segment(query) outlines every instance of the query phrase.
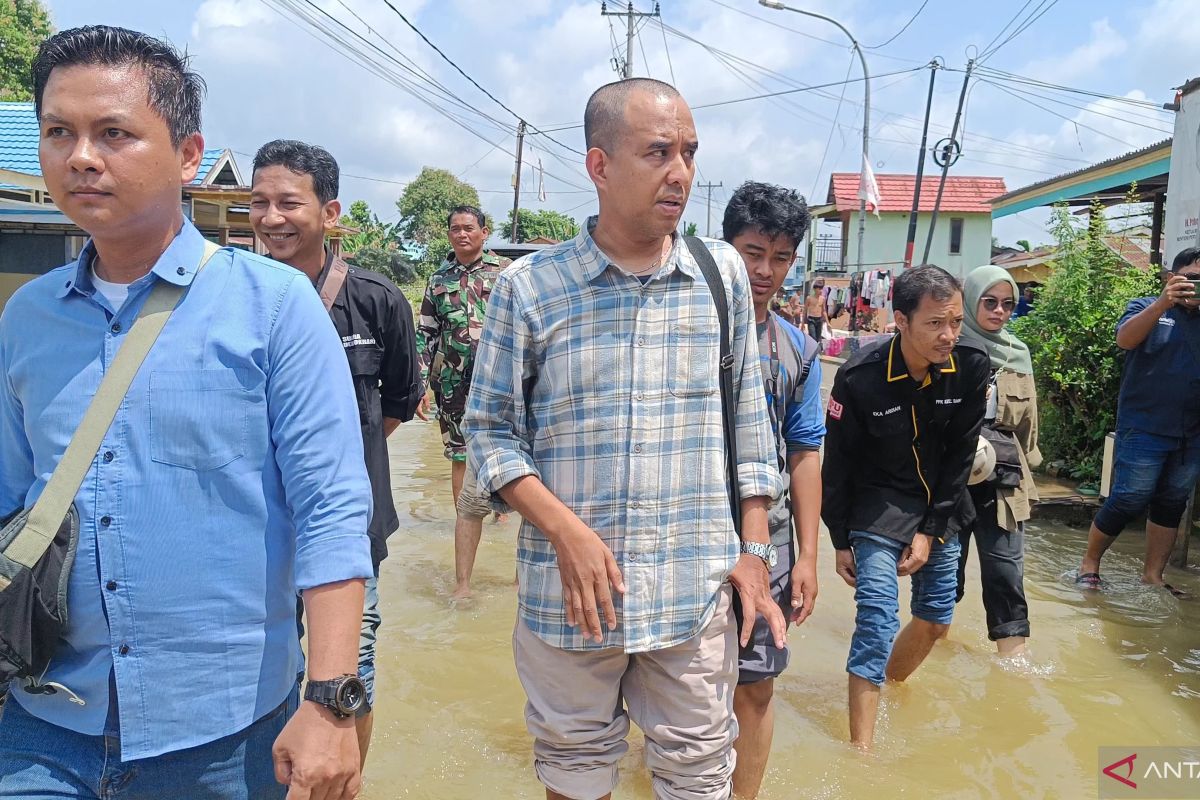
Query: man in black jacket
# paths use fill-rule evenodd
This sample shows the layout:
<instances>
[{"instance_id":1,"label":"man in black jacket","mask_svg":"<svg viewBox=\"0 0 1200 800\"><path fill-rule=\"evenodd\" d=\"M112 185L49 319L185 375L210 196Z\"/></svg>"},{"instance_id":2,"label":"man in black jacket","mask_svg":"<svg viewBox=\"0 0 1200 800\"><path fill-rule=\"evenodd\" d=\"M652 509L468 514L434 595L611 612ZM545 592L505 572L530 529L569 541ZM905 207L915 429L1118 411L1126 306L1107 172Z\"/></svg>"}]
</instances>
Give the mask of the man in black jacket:
<instances>
[{"instance_id":1,"label":"man in black jacket","mask_svg":"<svg viewBox=\"0 0 1200 800\"><path fill-rule=\"evenodd\" d=\"M319 293L341 340L354 381L367 470L372 489L373 510L369 527L374 577L366 581L364 610L360 632L359 675L368 693L356 719L361 762L365 765L373 724L376 637L381 623L378 592L379 565L387 554L386 539L399 525L391 490L387 437L402 423L411 419L424 393L417 358L412 308L398 288L382 274L349 266L326 247L325 236L339 221L339 168L331 154L319 146L291 140L275 140L264 145L255 155L249 218L255 233L273 258L305 273Z\"/></svg>"},{"instance_id":2,"label":"man in black jacket","mask_svg":"<svg viewBox=\"0 0 1200 800\"><path fill-rule=\"evenodd\" d=\"M984 351L956 343L963 320L961 284L952 276L936 266L922 266L903 273L895 283L893 301L898 335L863 349L839 369L829 400L825 446L823 516L836 550L837 573L855 590L857 617L848 660L851 742L869 750L873 737L881 684L885 679L904 680L918 667L950 624L955 603L958 530L975 515L966 487L985 411L989 361ZM898 576L912 576L912 622L899 634Z\"/></svg>"}]
</instances>

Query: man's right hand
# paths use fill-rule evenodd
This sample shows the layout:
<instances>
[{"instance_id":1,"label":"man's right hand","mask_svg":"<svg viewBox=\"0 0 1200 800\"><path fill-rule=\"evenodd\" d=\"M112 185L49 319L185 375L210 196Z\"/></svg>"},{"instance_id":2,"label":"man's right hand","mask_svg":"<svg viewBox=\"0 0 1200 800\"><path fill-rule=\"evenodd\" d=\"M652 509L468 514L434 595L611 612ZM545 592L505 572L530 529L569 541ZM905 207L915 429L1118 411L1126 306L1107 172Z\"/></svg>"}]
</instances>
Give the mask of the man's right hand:
<instances>
[{"instance_id":1,"label":"man's right hand","mask_svg":"<svg viewBox=\"0 0 1200 800\"><path fill-rule=\"evenodd\" d=\"M856 577L854 554L852 549L839 549L835 551L835 556L836 572L846 583L849 587L856 587L857 580Z\"/></svg>"},{"instance_id":2,"label":"man's right hand","mask_svg":"<svg viewBox=\"0 0 1200 800\"><path fill-rule=\"evenodd\" d=\"M1176 304L1195 297L1191 280L1187 277L1179 273L1172 273L1165 283L1162 292L1155 302L1163 312L1167 311Z\"/></svg>"},{"instance_id":3,"label":"man's right hand","mask_svg":"<svg viewBox=\"0 0 1200 800\"><path fill-rule=\"evenodd\" d=\"M626 589L621 572L611 551L594 531L581 524L553 540L558 563L568 624L573 627L580 626L585 636L590 636L598 643L603 641L604 632L600 617L602 612L609 631L617 628L617 619L610 587L623 595Z\"/></svg>"},{"instance_id":4,"label":"man's right hand","mask_svg":"<svg viewBox=\"0 0 1200 800\"><path fill-rule=\"evenodd\" d=\"M415 412L417 417L423 421L429 421L432 406L428 393L421 400Z\"/></svg>"}]
</instances>

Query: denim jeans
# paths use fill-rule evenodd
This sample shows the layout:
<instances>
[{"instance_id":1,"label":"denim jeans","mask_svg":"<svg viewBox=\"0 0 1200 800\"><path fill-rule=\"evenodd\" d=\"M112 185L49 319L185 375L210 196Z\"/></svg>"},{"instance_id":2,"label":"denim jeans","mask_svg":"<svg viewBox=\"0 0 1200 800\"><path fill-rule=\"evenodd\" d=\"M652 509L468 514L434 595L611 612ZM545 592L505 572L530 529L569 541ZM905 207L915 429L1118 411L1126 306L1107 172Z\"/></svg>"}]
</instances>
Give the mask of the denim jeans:
<instances>
[{"instance_id":1,"label":"denim jeans","mask_svg":"<svg viewBox=\"0 0 1200 800\"><path fill-rule=\"evenodd\" d=\"M361 717L371 712L374 704L375 695L376 653L377 633L381 623L381 615L379 609L378 576L366 579L365 586L364 611L361 622L358 673L366 688L366 701L357 715Z\"/></svg>"},{"instance_id":2,"label":"denim jeans","mask_svg":"<svg viewBox=\"0 0 1200 800\"><path fill-rule=\"evenodd\" d=\"M1164 436L1126 429L1117 434L1112 492L1096 516L1093 524L1105 535L1118 536L1130 521L1148 511L1148 518L1151 523L1172 528L1179 525L1190 495L1200 478L1200 437Z\"/></svg>"},{"instance_id":3,"label":"denim jeans","mask_svg":"<svg viewBox=\"0 0 1200 800\"><path fill-rule=\"evenodd\" d=\"M856 624L847 661L847 671L877 685L884 683L886 666L900 628L899 607L899 578L896 571L905 545L897 540L864 531L850 531L850 543L854 554L856 578L855 599L857 605ZM934 539L927 564L911 576L911 611L913 616L935 624L950 624L955 604L957 566L960 547L956 537L943 542Z\"/></svg>"},{"instance_id":4,"label":"denim jeans","mask_svg":"<svg viewBox=\"0 0 1200 800\"><path fill-rule=\"evenodd\" d=\"M272 754L273 743L299 705L299 694L295 690L283 704L242 731L206 744L145 759L121 762L119 737L81 734L53 725L29 714L16 702L6 702L0 722L0 797L45 800L61 798L84 798L90 800L160 800L171 797L192 800L267 800L286 797L286 788L275 781Z\"/></svg>"},{"instance_id":5,"label":"denim jeans","mask_svg":"<svg viewBox=\"0 0 1200 800\"><path fill-rule=\"evenodd\" d=\"M1015 636L1028 637L1030 633L1027 603L1023 587L1024 524L1020 524L1017 531L1010 532L1000 527L997 521L997 504L995 488L984 488L976 492L972 486L972 495L978 517L971 528L960 533L961 550L957 575L956 600L961 601L965 594L965 572L970 549L970 538L974 537L978 552L983 603L986 615L989 639L993 641Z\"/></svg>"}]
</instances>

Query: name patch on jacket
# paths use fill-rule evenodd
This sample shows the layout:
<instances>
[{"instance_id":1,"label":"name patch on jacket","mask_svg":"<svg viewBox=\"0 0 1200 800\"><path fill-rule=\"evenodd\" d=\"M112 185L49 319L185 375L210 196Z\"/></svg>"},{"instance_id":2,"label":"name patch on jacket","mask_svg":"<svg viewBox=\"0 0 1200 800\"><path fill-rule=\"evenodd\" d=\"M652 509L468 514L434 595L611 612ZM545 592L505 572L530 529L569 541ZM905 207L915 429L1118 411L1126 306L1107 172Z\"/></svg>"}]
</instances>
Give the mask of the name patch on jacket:
<instances>
[{"instance_id":1,"label":"name patch on jacket","mask_svg":"<svg viewBox=\"0 0 1200 800\"><path fill-rule=\"evenodd\" d=\"M962 403L962 398L946 398L935 400L935 404L940 405L956 405Z\"/></svg>"},{"instance_id":2,"label":"name patch on jacket","mask_svg":"<svg viewBox=\"0 0 1200 800\"><path fill-rule=\"evenodd\" d=\"M872 413L874 417L882 417L896 413L902 411L902 406L897 406L881 411L873 411Z\"/></svg>"},{"instance_id":3,"label":"name patch on jacket","mask_svg":"<svg viewBox=\"0 0 1200 800\"><path fill-rule=\"evenodd\" d=\"M828 412L830 417L835 420L841 420L844 410L844 406L840 403L831 397L829 400Z\"/></svg>"},{"instance_id":4,"label":"name patch on jacket","mask_svg":"<svg viewBox=\"0 0 1200 800\"><path fill-rule=\"evenodd\" d=\"M355 333L348 336L342 337L342 344L345 349L349 349L353 347L360 346L375 345L377 341L373 338L365 338L360 334Z\"/></svg>"}]
</instances>

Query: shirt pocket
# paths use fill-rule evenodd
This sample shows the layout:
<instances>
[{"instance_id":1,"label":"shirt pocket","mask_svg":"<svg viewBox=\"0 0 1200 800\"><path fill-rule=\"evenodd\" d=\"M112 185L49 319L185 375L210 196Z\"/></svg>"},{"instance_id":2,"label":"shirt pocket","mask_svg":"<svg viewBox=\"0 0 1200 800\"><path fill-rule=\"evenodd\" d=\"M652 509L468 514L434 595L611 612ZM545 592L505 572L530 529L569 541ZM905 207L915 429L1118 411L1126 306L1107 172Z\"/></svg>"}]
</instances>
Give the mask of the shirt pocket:
<instances>
[{"instance_id":1,"label":"shirt pocket","mask_svg":"<svg viewBox=\"0 0 1200 800\"><path fill-rule=\"evenodd\" d=\"M151 459L156 462L198 471L212 470L225 466L245 455L247 443L247 422L252 397L233 370L226 369L159 371L151 372L149 390Z\"/></svg>"},{"instance_id":2,"label":"shirt pocket","mask_svg":"<svg viewBox=\"0 0 1200 800\"><path fill-rule=\"evenodd\" d=\"M717 390L719 378L719 331L687 322L671 325L667 361L668 386L671 393L678 397L700 396L711 395Z\"/></svg>"},{"instance_id":3,"label":"shirt pocket","mask_svg":"<svg viewBox=\"0 0 1200 800\"><path fill-rule=\"evenodd\" d=\"M379 374L382 357L382 351L375 345L357 345L346 350L350 369L356 391L360 422L364 425L374 422L377 415L381 418L382 414L379 396Z\"/></svg>"}]
</instances>

